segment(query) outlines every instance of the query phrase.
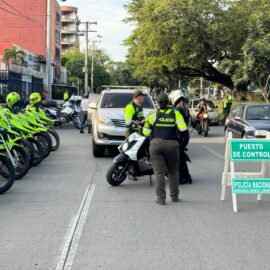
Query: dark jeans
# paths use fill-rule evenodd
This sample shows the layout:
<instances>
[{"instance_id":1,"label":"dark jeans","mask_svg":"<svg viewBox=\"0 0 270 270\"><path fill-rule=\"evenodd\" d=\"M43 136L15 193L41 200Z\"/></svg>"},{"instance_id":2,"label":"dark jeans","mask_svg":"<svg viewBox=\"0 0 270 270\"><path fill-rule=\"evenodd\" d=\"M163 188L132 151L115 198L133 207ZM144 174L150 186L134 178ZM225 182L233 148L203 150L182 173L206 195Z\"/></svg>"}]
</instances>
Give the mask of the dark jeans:
<instances>
[{"instance_id":1,"label":"dark jeans","mask_svg":"<svg viewBox=\"0 0 270 270\"><path fill-rule=\"evenodd\" d=\"M168 179L170 191L170 195L172 199L178 198L179 192L179 173L178 169L179 165L179 143L175 140L166 140L155 138L150 142L150 152L152 160L152 166L155 174L156 182L156 194L159 201L165 201L166 197L165 182L165 175L168 174Z\"/></svg>"},{"instance_id":2,"label":"dark jeans","mask_svg":"<svg viewBox=\"0 0 270 270\"><path fill-rule=\"evenodd\" d=\"M184 182L187 180L189 180L190 176L189 169L187 163L188 162L187 158L185 154L185 152L181 151L181 148L180 150L180 156L179 173L179 183Z\"/></svg>"},{"instance_id":3,"label":"dark jeans","mask_svg":"<svg viewBox=\"0 0 270 270\"><path fill-rule=\"evenodd\" d=\"M87 121L87 117L88 113L87 112L83 112L82 115L82 121L81 130L79 131L83 131L83 130L85 126L85 122Z\"/></svg>"}]
</instances>

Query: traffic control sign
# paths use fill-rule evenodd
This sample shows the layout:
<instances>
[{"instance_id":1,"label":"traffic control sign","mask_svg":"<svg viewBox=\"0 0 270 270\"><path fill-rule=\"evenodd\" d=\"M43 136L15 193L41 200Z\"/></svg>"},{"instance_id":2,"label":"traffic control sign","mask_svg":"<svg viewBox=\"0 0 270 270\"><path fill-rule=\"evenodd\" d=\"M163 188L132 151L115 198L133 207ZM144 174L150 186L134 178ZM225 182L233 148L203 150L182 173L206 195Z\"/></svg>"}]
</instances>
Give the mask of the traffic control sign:
<instances>
[{"instance_id":1,"label":"traffic control sign","mask_svg":"<svg viewBox=\"0 0 270 270\"><path fill-rule=\"evenodd\" d=\"M225 157L224 169L222 177L222 183L221 200L224 201L226 193L226 186L232 186L232 194L233 208L234 212L238 212L237 203L237 194L258 194L257 200L262 200L262 194L270 194L270 179L265 179L266 170L266 166L267 162L270 162L270 133L269 131L265 140L259 139L261 140L253 139L254 140L246 139L241 140L232 138L232 133L230 132L228 136L226 144ZM262 162L261 171L257 172L235 172L235 162Z\"/></svg>"},{"instance_id":2,"label":"traffic control sign","mask_svg":"<svg viewBox=\"0 0 270 270\"><path fill-rule=\"evenodd\" d=\"M242 161L246 162L253 161L270 161L270 142L265 140L232 140L230 141L231 147L230 146L231 152L231 161L236 161L240 162Z\"/></svg>"},{"instance_id":3,"label":"traffic control sign","mask_svg":"<svg viewBox=\"0 0 270 270\"><path fill-rule=\"evenodd\" d=\"M270 179L248 179L240 178L236 178L232 180L232 192L236 194L270 194Z\"/></svg>"}]
</instances>

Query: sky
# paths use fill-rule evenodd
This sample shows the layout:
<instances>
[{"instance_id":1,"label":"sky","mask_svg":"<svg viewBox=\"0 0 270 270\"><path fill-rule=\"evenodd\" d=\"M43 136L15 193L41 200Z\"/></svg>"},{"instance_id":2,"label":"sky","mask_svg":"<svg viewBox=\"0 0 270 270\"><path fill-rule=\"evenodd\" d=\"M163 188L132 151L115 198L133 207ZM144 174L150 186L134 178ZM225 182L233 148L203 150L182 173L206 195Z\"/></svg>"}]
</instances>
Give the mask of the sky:
<instances>
[{"instance_id":1,"label":"sky","mask_svg":"<svg viewBox=\"0 0 270 270\"><path fill-rule=\"evenodd\" d=\"M124 23L123 19L127 17L127 13L123 5L129 1L127 0L68 0L61 5L69 5L78 7L78 14L81 21L97 21L98 24L92 26L92 29L98 31L98 33L90 33L90 38L95 36L98 34L102 36L100 47L105 50L114 61L124 61L127 52L127 48L122 45L123 41L128 37L132 30L131 26ZM81 40L82 48L85 47L83 43L85 39Z\"/></svg>"}]
</instances>

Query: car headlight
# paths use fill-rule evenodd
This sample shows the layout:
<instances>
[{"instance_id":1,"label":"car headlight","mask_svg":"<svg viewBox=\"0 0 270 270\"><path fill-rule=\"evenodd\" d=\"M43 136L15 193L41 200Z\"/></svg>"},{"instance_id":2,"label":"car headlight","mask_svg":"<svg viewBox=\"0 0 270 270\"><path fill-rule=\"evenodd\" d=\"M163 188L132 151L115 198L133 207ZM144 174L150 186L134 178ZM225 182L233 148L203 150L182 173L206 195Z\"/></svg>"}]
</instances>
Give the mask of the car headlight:
<instances>
[{"instance_id":1,"label":"car headlight","mask_svg":"<svg viewBox=\"0 0 270 270\"><path fill-rule=\"evenodd\" d=\"M104 117L99 117L98 120L99 123L107 125L111 125L109 126L113 125L112 121L108 118Z\"/></svg>"},{"instance_id":2,"label":"car headlight","mask_svg":"<svg viewBox=\"0 0 270 270\"><path fill-rule=\"evenodd\" d=\"M263 130L256 130L254 133L255 136L267 136L268 132L269 131Z\"/></svg>"}]
</instances>

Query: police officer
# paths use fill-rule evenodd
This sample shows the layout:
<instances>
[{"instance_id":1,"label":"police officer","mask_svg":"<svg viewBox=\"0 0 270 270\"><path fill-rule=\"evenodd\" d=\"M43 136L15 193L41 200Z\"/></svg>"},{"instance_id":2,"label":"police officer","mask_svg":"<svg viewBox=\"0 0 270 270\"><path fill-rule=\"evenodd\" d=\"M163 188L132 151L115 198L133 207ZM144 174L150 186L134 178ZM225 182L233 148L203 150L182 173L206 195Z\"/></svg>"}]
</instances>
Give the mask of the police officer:
<instances>
[{"instance_id":1,"label":"police officer","mask_svg":"<svg viewBox=\"0 0 270 270\"><path fill-rule=\"evenodd\" d=\"M186 151L187 142L185 143L185 147L183 147L181 137L179 138L180 146L180 150L179 148L180 154L179 177L179 184L182 185L187 183L191 184L192 182L192 177L191 177L187 163L189 161L190 163L190 160L186 152L187 150ZM189 110L186 105L186 99L184 96L180 95L179 96L175 96L175 98L173 102L175 108L180 112L183 117L186 124L188 127L190 117L190 113Z\"/></svg>"},{"instance_id":2,"label":"police officer","mask_svg":"<svg viewBox=\"0 0 270 270\"><path fill-rule=\"evenodd\" d=\"M169 180L170 194L172 202L179 202L179 174L178 170L179 164L179 151L178 132L181 132L185 142L189 140L189 135L188 130L182 115L176 110L168 106L169 102L168 97L164 92L157 97L157 102L159 109L151 113L146 119L143 132L146 137L151 135L150 152L152 160L152 164L156 178L156 187L157 203L161 205L165 205L166 198L165 181L166 172Z\"/></svg>"},{"instance_id":3,"label":"police officer","mask_svg":"<svg viewBox=\"0 0 270 270\"><path fill-rule=\"evenodd\" d=\"M36 92L35 92L31 94L29 100L29 105L27 105L26 110L27 111L38 111L41 105L42 98L40 94Z\"/></svg>"},{"instance_id":4,"label":"police officer","mask_svg":"<svg viewBox=\"0 0 270 270\"><path fill-rule=\"evenodd\" d=\"M17 113L21 111L21 99L20 95L16 92L12 92L8 94L6 98L6 102L8 107L13 113Z\"/></svg>"},{"instance_id":5,"label":"police officer","mask_svg":"<svg viewBox=\"0 0 270 270\"><path fill-rule=\"evenodd\" d=\"M64 93L63 100L64 98L64 102L67 102L69 99L69 92L66 90Z\"/></svg>"},{"instance_id":6,"label":"police officer","mask_svg":"<svg viewBox=\"0 0 270 270\"><path fill-rule=\"evenodd\" d=\"M145 94L140 90L135 90L134 93L133 97L133 101L128 104L125 108L125 123L127 127L126 136L127 137L131 134L138 130L138 127L133 123L136 122L139 124L139 123L143 123L144 119L144 116L142 104L143 103Z\"/></svg>"}]
</instances>

